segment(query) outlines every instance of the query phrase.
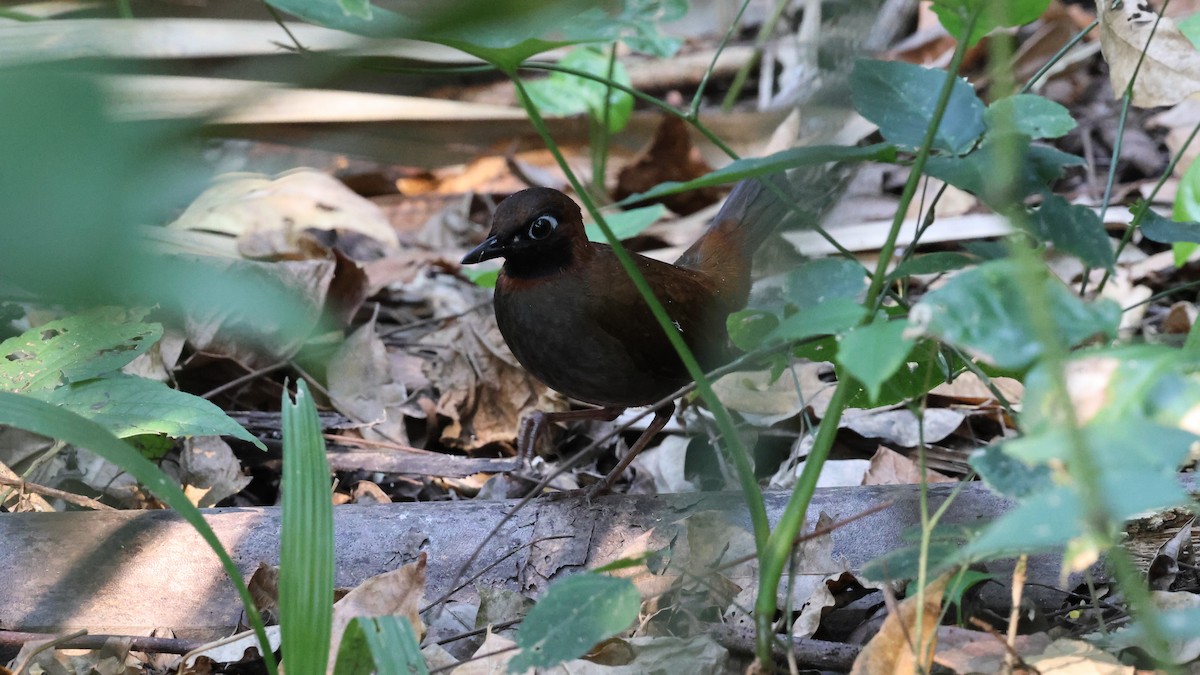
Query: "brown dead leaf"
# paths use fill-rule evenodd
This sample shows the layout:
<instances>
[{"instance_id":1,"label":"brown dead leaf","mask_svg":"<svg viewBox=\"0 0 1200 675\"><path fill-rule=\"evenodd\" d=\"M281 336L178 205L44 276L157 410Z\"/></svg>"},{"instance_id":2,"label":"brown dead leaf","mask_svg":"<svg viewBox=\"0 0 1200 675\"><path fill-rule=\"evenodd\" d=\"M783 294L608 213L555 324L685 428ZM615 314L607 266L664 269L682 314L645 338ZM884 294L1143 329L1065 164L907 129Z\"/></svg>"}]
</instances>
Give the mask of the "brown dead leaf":
<instances>
[{"instance_id":1,"label":"brown dead leaf","mask_svg":"<svg viewBox=\"0 0 1200 675\"><path fill-rule=\"evenodd\" d=\"M945 397L961 403L972 405L979 405L996 401L996 397L989 388L977 375L968 371L959 375L950 383L943 382L930 391L931 395ZM1019 404L1023 398L1024 386L1020 381L1010 378L1002 377L990 378L990 383L1012 404Z\"/></svg>"},{"instance_id":2,"label":"brown dead leaf","mask_svg":"<svg viewBox=\"0 0 1200 675\"><path fill-rule=\"evenodd\" d=\"M950 668L959 673L1002 673L1008 651L1006 645L994 635L985 632L953 626L939 626L938 637L937 663ZM1014 649L1020 655L1025 656L1043 653L1050 643L1050 637L1045 633L1035 633L1028 635L1017 635Z\"/></svg>"},{"instance_id":3,"label":"brown dead leaf","mask_svg":"<svg viewBox=\"0 0 1200 675\"><path fill-rule=\"evenodd\" d=\"M20 672L25 673L44 673L48 674L87 673L91 675L139 675L145 672L143 660L130 653L131 639L113 637L106 640L101 648L93 650L65 650L48 649L39 653L27 662L26 658L44 644L46 640L29 641L24 644L13 663L26 665Z\"/></svg>"},{"instance_id":4,"label":"brown dead leaf","mask_svg":"<svg viewBox=\"0 0 1200 675\"><path fill-rule=\"evenodd\" d=\"M728 407L742 413L755 416L755 423L762 425L768 425L794 416L811 406L815 415L819 418L823 416L835 384L821 378L832 373L832 364L817 362L793 364L794 379L789 372L772 381L770 371L737 372L727 375L713 383L713 388L722 402Z\"/></svg>"},{"instance_id":5,"label":"brown dead leaf","mask_svg":"<svg viewBox=\"0 0 1200 675\"><path fill-rule=\"evenodd\" d=\"M260 562L247 584L247 588L255 605L261 613L273 615L278 605L278 578L279 574L278 567Z\"/></svg>"},{"instance_id":6,"label":"brown dead leaf","mask_svg":"<svg viewBox=\"0 0 1200 675\"><path fill-rule=\"evenodd\" d=\"M352 494L353 499L351 503L360 504L389 504L393 502L384 491L375 483L370 481L362 480L355 484Z\"/></svg>"},{"instance_id":7,"label":"brown dead leaf","mask_svg":"<svg viewBox=\"0 0 1200 675\"><path fill-rule=\"evenodd\" d=\"M409 443L404 424L404 415L400 408L409 397L403 382L397 380L392 372L393 362L376 330L376 321L373 317L349 336L331 357L327 369L327 389L334 408L355 422L366 426L361 429L364 438L371 440L384 440L404 444Z\"/></svg>"},{"instance_id":8,"label":"brown dead leaf","mask_svg":"<svg viewBox=\"0 0 1200 675\"><path fill-rule=\"evenodd\" d=\"M241 464L227 443L219 436L203 436L184 439L179 466L179 479L187 496L197 507L204 508L215 506L219 502L243 490L251 482L251 477L243 473Z\"/></svg>"},{"instance_id":9,"label":"brown dead leaf","mask_svg":"<svg viewBox=\"0 0 1200 675\"><path fill-rule=\"evenodd\" d=\"M921 482L921 473L916 463L911 459L884 446L879 446L862 481L862 485L892 485L917 484ZM944 482L957 482L952 478L941 474L927 468L925 472L925 478L929 483Z\"/></svg>"},{"instance_id":10,"label":"brown dead leaf","mask_svg":"<svg viewBox=\"0 0 1200 675\"><path fill-rule=\"evenodd\" d=\"M1132 666L1123 665L1116 656L1106 653L1099 648L1081 640L1061 639L1052 643L1039 655L1027 658L1025 662L1043 675L1073 675L1077 673L1086 673L1098 675L1133 675L1138 671Z\"/></svg>"},{"instance_id":11,"label":"brown dead leaf","mask_svg":"<svg viewBox=\"0 0 1200 675\"><path fill-rule=\"evenodd\" d=\"M313 237L324 245L341 250L349 257L358 260L377 259L399 247L397 237L383 213L374 203L354 193L341 182L324 172L301 168L270 177L256 174L232 174L220 177L213 186L199 196L170 227L224 233L237 237L239 251L245 258L271 260L305 258L310 257L309 244Z\"/></svg>"},{"instance_id":12,"label":"brown dead leaf","mask_svg":"<svg viewBox=\"0 0 1200 675\"><path fill-rule=\"evenodd\" d=\"M888 615L879 631L864 647L855 661L850 675L879 675L890 674L903 675L929 672L937 644L937 630L944 591L954 571L946 573L929 583L921 595L914 595L900 602L896 612ZM920 626L916 626L918 607L922 609ZM919 634L921 644L919 658L915 653Z\"/></svg>"},{"instance_id":13,"label":"brown dead leaf","mask_svg":"<svg viewBox=\"0 0 1200 675\"><path fill-rule=\"evenodd\" d=\"M939 442L955 431L967 417L962 411L946 408L927 408L920 421L912 411L905 409L876 409L868 410L848 409L841 420L840 427L848 428L865 437L883 439L901 447L916 447L923 442L927 444Z\"/></svg>"},{"instance_id":14,"label":"brown dead leaf","mask_svg":"<svg viewBox=\"0 0 1200 675\"><path fill-rule=\"evenodd\" d=\"M1173 105L1200 91L1200 53L1183 34L1172 19L1165 17L1158 19L1146 3L1125 2L1120 9L1111 9L1109 3L1096 3L1099 17L1102 54L1108 63L1114 96L1120 98L1137 68L1136 79L1133 84L1133 104L1145 108ZM1145 49L1145 60L1140 59Z\"/></svg>"},{"instance_id":15,"label":"brown dead leaf","mask_svg":"<svg viewBox=\"0 0 1200 675\"><path fill-rule=\"evenodd\" d=\"M645 192L660 183L668 181L687 181L709 173L712 169L703 159L698 149L693 146L686 122L674 115L663 115L652 142L632 163L621 169L613 196L618 201L634 194ZM688 215L717 202L720 198L720 190L716 188L703 188L670 196L657 200L673 212L682 215Z\"/></svg>"},{"instance_id":16,"label":"brown dead leaf","mask_svg":"<svg viewBox=\"0 0 1200 675\"><path fill-rule=\"evenodd\" d=\"M1178 301L1171 306L1163 322L1163 332L1169 334L1185 335L1189 333L1198 316L1197 306L1193 303L1185 301Z\"/></svg>"},{"instance_id":17,"label":"brown dead leaf","mask_svg":"<svg viewBox=\"0 0 1200 675\"><path fill-rule=\"evenodd\" d=\"M443 348L444 358L426 363L425 374L440 392L436 411L449 419L449 424L442 430L441 441L451 447L470 452L491 443L513 443L519 419L535 410L548 411L567 409L565 400L553 393L520 366L507 348L492 316L489 312L473 314L423 338L420 343Z\"/></svg>"},{"instance_id":18,"label":"brown dead leaf","mask_svg":"<svg viewBox=\"0 0 1200 675\"><path fill-rule=\"evenodd\" d=\"M213 672L213 664L233 664L253 660L258 662L261 658L258 639L253 629L214 641L195 649L184 656L181 662L180 675L196 675ZM273 650L278 651L280 643L280 626L274 625L265 627L268 642Z\"/></svg>"},{"instance_id":19,"label":"brown dead leaf","mask_svg":"<svg viewBox=\"0 0 1200 675\"><path fill-rule=\"evenodd\" d=\"M331 672L345 630L351 620L360 617L370 618L391 615L399 615L409 620L419 641L426 630L418 611L423 602L427 559L426 552L421 552L417 560L398 569L380 574L365 580L335 604L333 614L329 668Z\"/></svg>"}]
</instances>

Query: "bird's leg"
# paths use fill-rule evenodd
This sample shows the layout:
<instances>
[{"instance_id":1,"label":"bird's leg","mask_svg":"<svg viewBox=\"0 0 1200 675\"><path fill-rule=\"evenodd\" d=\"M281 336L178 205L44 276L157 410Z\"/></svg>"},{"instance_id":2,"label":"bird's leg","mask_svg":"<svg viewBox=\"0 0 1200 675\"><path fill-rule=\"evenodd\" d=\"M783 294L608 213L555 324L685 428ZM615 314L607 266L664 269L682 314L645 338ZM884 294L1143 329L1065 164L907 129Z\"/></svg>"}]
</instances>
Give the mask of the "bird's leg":
<instances>
[{"instance_id":1,"label":"bird's leg","mask_svg":"<svg viewBox=\"0 0 1200 675\"><path fill-rule=\"evenodd\" d=\"M608 473L602 481L594 485L588 493L589 499L607 493L618 478L622 475L634 458L644 450L649 441L661 431L676 411L676 406L673 402L656 409L654 418L614 469Z\"/></svg>"},{"instance_id":2,"label":"bird's leg","mask_svg":"<svg viewBox=\"0 0 1200 675\"><path fill-rule=\"evenodd\" d=\"M537 440L548 424L559 422L584 421L588 420L611 421L615 419L623 412L625 408L613 407L605 407L559 412L544 412L536 411L521 419L518 432L517 443L518 458L528 459L533 457Z\"/></svg>"}]
</instances>

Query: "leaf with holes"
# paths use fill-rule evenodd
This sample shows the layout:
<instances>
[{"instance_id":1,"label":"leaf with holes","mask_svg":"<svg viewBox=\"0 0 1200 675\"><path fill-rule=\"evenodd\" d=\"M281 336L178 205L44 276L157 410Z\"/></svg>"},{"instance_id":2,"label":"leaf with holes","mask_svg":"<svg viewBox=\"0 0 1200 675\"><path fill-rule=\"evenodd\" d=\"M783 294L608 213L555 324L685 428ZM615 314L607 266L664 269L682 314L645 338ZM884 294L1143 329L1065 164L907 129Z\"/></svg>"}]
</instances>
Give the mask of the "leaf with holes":
<instances>
[{"instance_id":1,"label":"leaf with holes","mask_svg":"<svg viewBox=\"0 0 1200 675\"><path fill-rule=\"evenodd\" d=\"M158 381L118 374L71 384L35 395L40 399L68 410L102 425L115 435L124 438L144 434L164 434L174 438L211 435L229 435L251 443L266 451L265 446L215 405L200 397L173 389Z\"/></svg>"},{"instance_id":2,"label":"leaf with holes","mask_svg":"<svg viewBox=\"0 0 1200 675\"><path fill-rule=\"evenodd\" d=\"M640 604L640 596L635 586L628 580L585 572L551 584L546 594L525 617L515 640L522 650L509 662L509 672L522 672L531 668L545 668L584 655L596 644L626 629L636 619Z\"/></svg>"},{"instance_id":3,"label":"leaf with holes","mask_svg":"<svg viewBox=\"0 0 1200 675\"><path fill-rule=\"evenodd\" d=\"M21 393L47 391L63 384L91 379L117 370L130 362L160 339L162 332L161 324L141 323L141 313L112 308L102 308L46 323L0 343L0 390Z\"/></svg>"}]
</instances>

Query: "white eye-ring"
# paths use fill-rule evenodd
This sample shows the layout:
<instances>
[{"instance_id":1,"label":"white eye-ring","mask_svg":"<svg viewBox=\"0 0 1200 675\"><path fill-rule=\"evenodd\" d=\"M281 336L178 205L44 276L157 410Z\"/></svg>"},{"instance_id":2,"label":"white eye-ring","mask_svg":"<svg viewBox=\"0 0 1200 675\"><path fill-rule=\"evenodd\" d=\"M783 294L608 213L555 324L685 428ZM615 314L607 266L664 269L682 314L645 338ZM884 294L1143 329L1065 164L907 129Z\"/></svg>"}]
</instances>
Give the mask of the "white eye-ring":
<instances>
[{"instance_id":1,"label":"white eye-ring","mask_svg":"<svg viewBox=\"0 0 1200 675\"><path fill-rule=\"evenodd\" d=\"M553 216L547 215L541 215L534 219L531 223L528 230L528 237L533 240L538 240L543 239L551 234L556 229L558 222Z\"/></svg>"}]
</instances>

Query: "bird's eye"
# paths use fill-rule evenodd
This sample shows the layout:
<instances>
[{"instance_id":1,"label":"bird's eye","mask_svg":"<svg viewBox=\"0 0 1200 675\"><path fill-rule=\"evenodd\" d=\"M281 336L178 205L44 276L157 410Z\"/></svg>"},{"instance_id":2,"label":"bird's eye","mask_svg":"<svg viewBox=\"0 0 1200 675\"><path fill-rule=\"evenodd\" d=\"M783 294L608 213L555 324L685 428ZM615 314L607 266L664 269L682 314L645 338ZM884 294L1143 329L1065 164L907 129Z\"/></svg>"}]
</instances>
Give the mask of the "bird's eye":
<instances>
[{"instance_id":1,"label":"bird's eye","mask_svg":"<svg viewBox=\"0 0 1200 675\"><path fill-rule=\"evenodd\" d=\"M558 222L553 216L547 215L541 215L534 219L529 226L528 235L530 239L537 240L543 239L551 234L557 226Z\"/></svg>"}]
</instances>

